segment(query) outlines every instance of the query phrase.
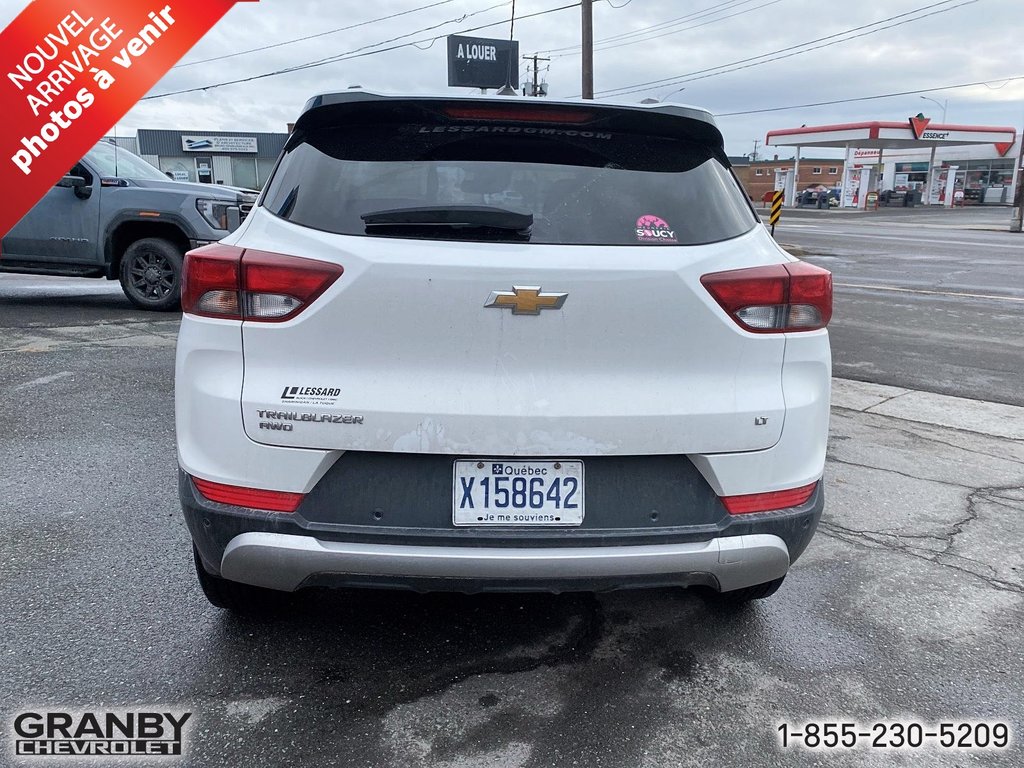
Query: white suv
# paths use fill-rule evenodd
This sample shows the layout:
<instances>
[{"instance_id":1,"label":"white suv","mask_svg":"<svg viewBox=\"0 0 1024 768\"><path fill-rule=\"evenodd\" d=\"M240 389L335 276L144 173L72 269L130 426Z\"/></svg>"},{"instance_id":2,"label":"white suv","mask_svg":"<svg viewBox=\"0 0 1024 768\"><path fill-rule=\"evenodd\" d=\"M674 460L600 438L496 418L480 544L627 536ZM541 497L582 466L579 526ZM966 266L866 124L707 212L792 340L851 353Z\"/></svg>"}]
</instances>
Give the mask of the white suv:
<instances>
[{"instance_id":1,"label":"white suv","mask_svg":"<svg viewBox=\"0 0 1024 768\"><path fill-rule=\"evenodd\" d=\"M471 97L399 97L348 91L315 97L306 105L262 197L239 231L186 255L176 371L176 413L181 502L194 543L199 580L212 603L246 611L281 593L309 586L405 587L421 590L590 590L663 585L704 585L741 601L771 595L806 546L820 517L829 404L831 275L783 252L761 224L731 170L711 114L692 107Z\"/></svg>"}]
</instances>

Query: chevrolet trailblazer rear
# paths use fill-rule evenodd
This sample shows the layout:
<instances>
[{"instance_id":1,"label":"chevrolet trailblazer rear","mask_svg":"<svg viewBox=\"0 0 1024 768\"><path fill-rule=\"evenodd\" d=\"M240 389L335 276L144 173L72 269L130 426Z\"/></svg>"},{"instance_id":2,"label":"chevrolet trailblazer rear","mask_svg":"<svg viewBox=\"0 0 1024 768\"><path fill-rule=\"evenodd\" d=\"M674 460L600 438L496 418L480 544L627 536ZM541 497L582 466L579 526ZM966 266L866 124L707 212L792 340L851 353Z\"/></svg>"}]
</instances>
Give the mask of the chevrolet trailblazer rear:
<instances>
[{"instance_id":1,"label":"chevrolet trailblazer rear","mask_svg":"<svg viewBox=\"0 0 1024 768\"><path fill-rule=\"evenodd\" d=\"M313 98L299 119L264 195L239 231L186 257L177 368L177 422L181 501L193 539L199 580L213 603L242 611L304 586L403 587L424 590L557 590L700 584L742 600L771 595L812 535L823 505L821 483L828 420L831 275L783 253L758 221L728 164L714 119L703 110L673 105L535 102L511 99L394 97L351 91Z\"/></svg>"}]
</instances>

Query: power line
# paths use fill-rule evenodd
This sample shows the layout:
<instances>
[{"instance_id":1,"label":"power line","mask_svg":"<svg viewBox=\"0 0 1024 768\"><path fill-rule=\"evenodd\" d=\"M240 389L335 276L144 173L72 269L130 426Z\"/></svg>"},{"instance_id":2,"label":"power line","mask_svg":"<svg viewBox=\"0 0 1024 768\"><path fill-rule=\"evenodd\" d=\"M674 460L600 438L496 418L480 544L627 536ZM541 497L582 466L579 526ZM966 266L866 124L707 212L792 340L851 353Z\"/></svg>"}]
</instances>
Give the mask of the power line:
<instances>
[{"instance_id":1,"label":"power line","mask_svg":"<svg viewBox=\"0 0 1024 768\"><path fill-rule=\"evenodd\" d=\"M623 95L644 90L650 87L661 87L666 85L683 83L723 74L767 62L762 60L775 61L826 47L840 42L844 42L952 10L958 7L975 3L979 0L967 0L956 5L879 28L880 25L950 3L956 0L942 0L942 1L874 22L849 29L823 37L793 45L764 54L693 72L645 82L602 90L600 95ZM869 30L863 34L843 37L862 30ZM802 49L784 56L779 55L796 49ZM806 47L822 42L826 44L813 47ZM712 73L701 77L705 73ZM845 39L835 40L841 37Z\"/></svg>"},{"instance_id":2,"label":"power line","mask_svg":"<svg viewBox=\"0 0 1024 768\"><path fill-rule=\"evenodd\" d=\"M991 80L934 87L870 96L849 98L794 105L731 112L715 113L715 117L721 117L747 115L807 108L865 101L935 92L939 91L980 86L987 86L991 83L999 81L1005 84L1013 81L1024 80L1024 75L1003 78L996 78Z\"/></svg>"},{"instance_id":3,"label":"power line","mask_svg":"<svg viewBox=\"0 0 1024 768\"><path fill-rule=\"evenodd\" d=\"M668 19L664 22L660 22L629 32L623 32L593 41L596 44L603 43L614 40L635 35L641 35L652 30L659 29L691 17L695 13L687 13L686 15ZM542 48L538 49L538 53L555 53L566 50L578 50L583 47L578 43L571 45L565 45L555 48ZM704 10L714 10L724 5L730 5L737 2L751 2L751 0L728 0L728 2L716 4Z\"/></svg>"},{"instance_id":4,"label":"power line","mask_svg":"<svg viewBox=\"0 0 1024 768\"><path fill-rule=\"evenodd\" d=\"M311 62L286 68L280 71L294 71L348 58L356 58L350 55L403 39L422 32L437 29L452 23L459 23L467 18L485 13L510 4L513 0L502 0L502 2L463 15L459 17L435 24L381 41L365 45L342 54L336 54ZM431 44L436 40L453 32L430 39ZM415 40L398 47L402 47L414 44ZM496 22L487 26L495 26L503 22ZM427 42L425 39L418 42Z\"/></svg>"},{"instance_id":5,"label":"power line","mask_svg":"<svg viewBox=\"0 0 1024 768\"><path fill-rule=\"evenodd\" d=\"M634 40L627 40L612 44L599 46L594 50L604 51L637 43L645 42L695 29L746 14L755 10L764 9L783 0L770 0L754 9L744 9L740 11L679 29L669 30L647 37ZM551 58L562 58L577 55L576 53L564 53Z\"/></svg>"},{"instance_id":6,"label":"power line","mask_svg":"<svg viewBox=\"0 0 1024 768\"><path fill-rule=\"evenodd\" d=\"M724 7L734 5L738 2L749 2L753 0L728 0L728 1L683 16L657 23L629 32L620 33L595 41L596 44L612 41L622 38L644 33L683 21L687 20L706 11L720 10ZM562 51L576 50L581 48L580 43L566 46L552 48L540 49L537 53L556 53Z\"/></svg>"},{"instance_id":7,"label":"power line","mask_svg":"<svg viewBox=\"0 0 1024 768\"><path fill-rule=\"evenodd\" d=\"M186 62L176 65L171 69L179 69L199 64L211 62L262 51L341 32L411 14L420 11L454 2L454 0L440 0L430 4L365 21L306 36L245 50L200 60Z\"/></svg>"},{"instance_id":8,"label":"power line","mask_svg":"<svg viewBox=\"0 0 1024 768\"><path fill-rule=\"evenodd\" d=\"M383 48L375 47L444 25L439 24L394 38L369 45L327 58L248 77L164 93L145 96L140 100L148 100L207 90L224 86L243 83L312 68L339 61L359 58L426 43L432 43L451 34L461 34L500 25L507 22L500 21L399 44ZM529 14L518 16L519 20L536 17L572 8L579 7L581 2L576 2ZM487 10L507 4L503 2ZM377 48L374 50L365 50L368 48Z\"/></svg>"},{"instance_id":9,"label":"power line","mask_svg":"<svg viewBox=\"0 0 1024 768\"><path fill-rule=\"evenodd\" d=\"M616 34L595 41L595 47L648 34L652 32L658 32L680 24L754 2L756 0L730 0L698 11L693 12L680 17L649 25L633 31ZM576 43L575 45L539 50L543 53L557 54L554 58L578 54L582 46ZM663 34L670 34L674 32L670 31ZM563 54L562 51L570 52Z\"/></svg>"},{"instance_id":10,"label":"power line","mask_svg":"<svg viewBox=\"0 0 1024 768\"><path fill-rule=\"evenodd\" d=\"M749 62L755 62L751 66L761 63L763 59L776 60L807 52L836 43L854 39L866 35L858 35L840 40L834 39L873 27L927 10L951 3L956 0L942 0L939 2L874 22L849 29L823 37L793 45L764 54L684 74L633 85L607 89L601 94L610 94L617 92L631 93L644 89L640 86L676 84L704 78L693 76L705 73L723 74L734 69L726 70L725 68ZM927 16L920 16L892 25L868 31L864 34L870 34L914 21ZM956 7L973 3L978 0L968 0L950 8L946 8L928 15L934 15L951 10ZM834 41L814 48L804 48L824 41ZM776 57L779 54L796 50L803 49L787 56ZM721 73L715 70L725 70ZM741 69L746 67L735 67Z\"/></svg>"}]
</instances>

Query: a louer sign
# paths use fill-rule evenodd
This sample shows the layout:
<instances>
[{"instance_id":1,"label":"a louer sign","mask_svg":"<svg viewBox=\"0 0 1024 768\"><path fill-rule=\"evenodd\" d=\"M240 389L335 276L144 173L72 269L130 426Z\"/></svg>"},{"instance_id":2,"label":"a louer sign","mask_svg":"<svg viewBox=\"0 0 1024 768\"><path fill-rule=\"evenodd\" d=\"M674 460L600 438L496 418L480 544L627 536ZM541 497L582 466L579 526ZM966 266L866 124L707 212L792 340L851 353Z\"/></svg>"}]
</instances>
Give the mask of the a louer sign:
<instances>
[{"instance_id":1,"label":"a louer sign","mask_svg":"<svg viewBox=\"0 0 1024 768\"><path fill-rule=\"evenodd\" d=\"M480 38L452 35L447 38L448 50L448 85L458 87L499 88L509 83L515 88L518 74L518 41Z\"/></svg>"}]
</instances>

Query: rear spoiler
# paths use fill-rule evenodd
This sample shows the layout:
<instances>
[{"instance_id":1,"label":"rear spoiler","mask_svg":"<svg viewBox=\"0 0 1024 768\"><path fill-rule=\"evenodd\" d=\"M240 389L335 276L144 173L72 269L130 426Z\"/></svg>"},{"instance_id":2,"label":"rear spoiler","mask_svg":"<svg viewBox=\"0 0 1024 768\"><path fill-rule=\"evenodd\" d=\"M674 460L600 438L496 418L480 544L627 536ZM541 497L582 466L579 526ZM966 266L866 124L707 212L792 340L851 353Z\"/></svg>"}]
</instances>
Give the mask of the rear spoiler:
<instances>
[{"instance_id":1,"label":"rear spoiler","mask_svg":"<svg viewBox=\"0 0 1024 768\"><path fill-rule=\"evenodd\" d=\"M627 105L588 101L573 102L491 97L392 97L360 90L315 96L306 103L285 148L285 152L301 142L306 131L334 126L407 122L447 125L488 122L556 125L577 130L597 130L618 133L651 135L699 141L711 146L724 156L724 140L711 115L703 110L676 104Z\"/></svg>"}]
</instances>

